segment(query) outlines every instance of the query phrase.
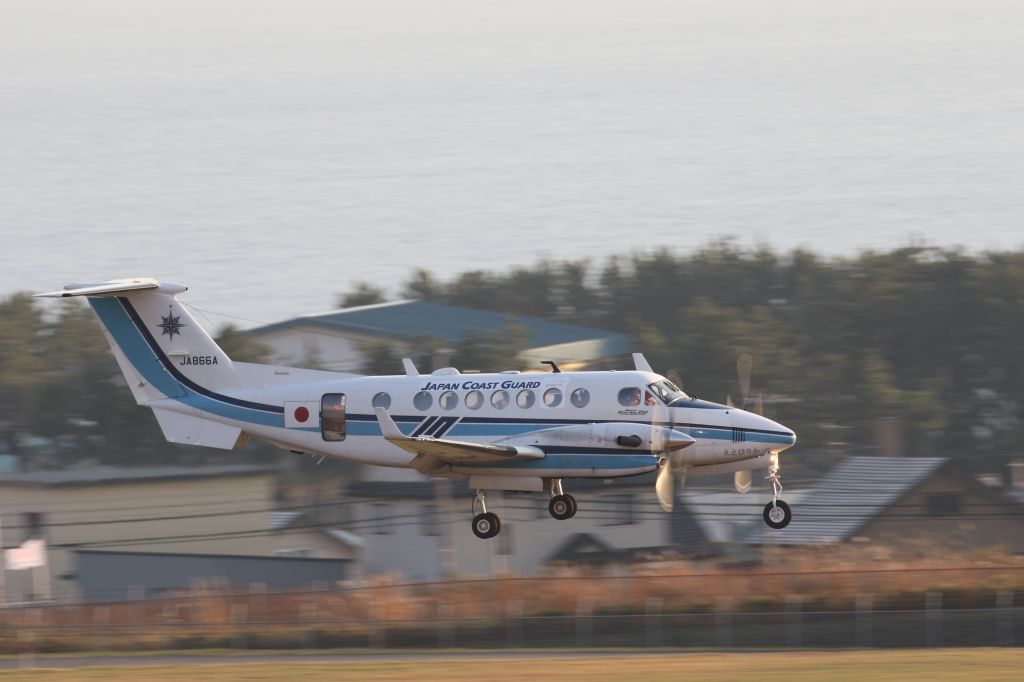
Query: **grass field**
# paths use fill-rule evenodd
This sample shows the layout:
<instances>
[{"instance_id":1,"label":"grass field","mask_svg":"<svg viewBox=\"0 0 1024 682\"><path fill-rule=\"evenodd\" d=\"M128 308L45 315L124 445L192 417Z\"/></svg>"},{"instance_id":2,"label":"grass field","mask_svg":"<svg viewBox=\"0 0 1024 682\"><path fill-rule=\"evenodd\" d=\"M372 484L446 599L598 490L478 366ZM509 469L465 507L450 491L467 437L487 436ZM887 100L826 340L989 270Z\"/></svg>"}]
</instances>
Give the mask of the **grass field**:
<instances>
[{"instance_id":1,"label":"grass field","mask_svg":"<svg viewBox=\"0 0 1024 682\"><path fill-rule=\"evenodd\" d=\"M1024 649L940 649L836 652L686 653L628 657L519 659L494 657L481 660L450 660L412 659L369 661L364 659L328 663L302 660L302 656L279 662L202 663L174 666L137 664L122 666L95 666L71 669L0 670L0 681L29 680L141 680L154 681L207 680L213 681L301 679L305 682L412 680L419 682L506 680L535 682L539 680L641 680L645 682L715 680L755 680L759 682L828 681L965 680L976 682L1019 680L1024 676Z\"/></svg>"}]
</instances>

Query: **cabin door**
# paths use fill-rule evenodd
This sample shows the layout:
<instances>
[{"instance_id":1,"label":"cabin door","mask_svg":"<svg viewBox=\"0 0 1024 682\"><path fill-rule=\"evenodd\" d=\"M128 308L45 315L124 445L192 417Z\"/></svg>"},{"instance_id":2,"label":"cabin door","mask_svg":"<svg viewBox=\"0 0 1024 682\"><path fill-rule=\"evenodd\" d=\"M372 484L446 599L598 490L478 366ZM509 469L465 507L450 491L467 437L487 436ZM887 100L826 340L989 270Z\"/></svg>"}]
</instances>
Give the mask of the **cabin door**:
<instances>
[{"instance_id":1,"label":"cabin door","mask_svg":"<svg viewBox=\"0 0 1024 682\"><path fill-rule=\"evenodd\" d=\"M343 441L346 436L346 420L345 416L346 404L346 396L342 393L329 393L323 395L321 401L321 433L324 441Z\"/></svg>"}]
</instances>

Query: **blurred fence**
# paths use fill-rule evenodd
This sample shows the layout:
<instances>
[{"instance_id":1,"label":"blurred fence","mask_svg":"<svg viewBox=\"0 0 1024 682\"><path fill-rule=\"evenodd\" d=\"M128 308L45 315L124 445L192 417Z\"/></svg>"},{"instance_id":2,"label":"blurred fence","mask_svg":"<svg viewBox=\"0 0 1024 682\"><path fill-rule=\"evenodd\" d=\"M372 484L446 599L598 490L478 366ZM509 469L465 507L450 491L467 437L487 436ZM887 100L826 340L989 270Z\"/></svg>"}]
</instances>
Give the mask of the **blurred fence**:
<instances>
[{"instance_id":1,"label":"blurred fence","mask_svg":"<svg viewBox=\"0 0 1024 682\"><path fill-rule=\"evenodd\" d=\"M241 592L208 586L186 595L103 603L10 607L0 615L0 652L201 648L346 648L350 649L544 647L844 648L954 646L1023 646L1024 637L1024 567L989 568L787 573L753 572L653 576L516 578L401 584L384 581L294 592L271 592L256 586ZM800 585L800 592L783 589Z\"/></svg>"}]
</instances>

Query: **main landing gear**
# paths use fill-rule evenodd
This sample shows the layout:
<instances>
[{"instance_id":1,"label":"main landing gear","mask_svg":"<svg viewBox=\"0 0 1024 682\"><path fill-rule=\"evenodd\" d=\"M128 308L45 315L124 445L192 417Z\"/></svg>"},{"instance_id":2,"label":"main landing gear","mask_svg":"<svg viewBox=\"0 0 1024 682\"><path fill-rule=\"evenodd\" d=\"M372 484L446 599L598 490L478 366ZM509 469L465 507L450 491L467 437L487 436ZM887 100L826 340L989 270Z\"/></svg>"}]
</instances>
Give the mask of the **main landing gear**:
<instances>
[{"instance_id":1,"label":"main landing gear","mask_svg":"<svg viewBox=\"0 0 1024 682\"><path fill-rule=\"evenodd\" d=\"M555 479L550 481L548 485L551 496L548 507L549 512L552 517L558 520L565 520L571 518L576 514L578 507L576 499L571 495L563 493L561 479Z\"/></svg>"},{"instance_id":2,"label":"main landing gear","mask_svg":"<svg viewBox=\"0 0 1024 682\"><path fill-rule=\"evenodd\" d=\"M485 495L483 490L477 490L473 503L473 509L474 517L472 523L472 528L474 533L478 538L487 539L494 537L500 532L500 521L497 515L486 510Z\"/></svg>"},{"instance_id":3,"label":"main landing gear","mask_svg":"<svg viewBox=\"0 0 1024 682\"><path fill-rule=\"evenodd\" d=\"M779 498L782 492L781 477L779 471L778 453L772 453L767 479L772 487L773 500L766 505L763 511L763 517L766 524L773 529L782 529L789 525L792 518L792 512L788 504Z\"/></svg>"},{"instance_id":4,"label":"main landing gear","mask_svg":"<svg viewBox=\"0 0 1024 682\"><path fill-rule=\"evenodd\" d=\"M485 490L476 490L472 509L473 513L472 530L477 537L483 539L493 538L499 534L501 526L499 517L486 509ZM575 516L578 508L577 501L572 495L564 493L560 479L545 479L550 497L548 508L550 515L557 520L565 520Z\"/></svg>"}]
</instances>

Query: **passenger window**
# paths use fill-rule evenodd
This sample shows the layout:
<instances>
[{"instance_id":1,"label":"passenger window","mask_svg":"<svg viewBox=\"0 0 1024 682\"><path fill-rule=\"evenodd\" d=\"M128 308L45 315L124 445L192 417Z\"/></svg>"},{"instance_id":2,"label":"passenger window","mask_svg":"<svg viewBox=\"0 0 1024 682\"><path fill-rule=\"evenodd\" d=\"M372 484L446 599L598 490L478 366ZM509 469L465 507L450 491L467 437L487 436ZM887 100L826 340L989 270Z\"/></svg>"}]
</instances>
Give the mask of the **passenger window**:
<instances>
[{"instance_id":1,"label":"passenger window","mask_svg":"<svg viewBox=\"0 0 1024 682\"><path fill-rule=\"evenodd\" d=\"M549 407L558 407L562 402L562 393L560 389L553 387L546 390L543 395L544 404Z\"/></svg>"},{"instance_id":2,"label":"passenger window","mask_svg":"<svg viewBox=\"0 0 1024 682\"><path fill-rule=\"evenodd\" d=\"M425 391L421 391L415 395L413 401L416 408L422 411L429 409L432 405L433 399L431 394Z\"/></svg>"},{"instance_id":3,"label":"passenger window","mask_svg":"<svg viewBox=\"0 0 1024 682\"><path fill-rule=\"evenodd\" d=\"M524 389L517 394L517 404L520 408L527 409L533 406L535 402L535 396L532 390Z\"/></svg>"},{"instance_id":4,"label":"passenger window","mask_svg":"<svg viewBox=\"0 0 1024 682\"><path fill-rule=\"evenodd\" d=\"M439 404L442 409L447 410L453 410L458 404L458 395L453 391L445 391L439 398Z\"/></svg>"},{"instance_id":5,"label":"passenger window","mask_svg":"<svg viewBox=\"0 0 1024 682\"><path fill-rule=\"evenodd\" d=\"M655 398L649 391L645 391L645 405L649 406L653 406L658 404Z\"/></svg>"},{"instance_id":6,"label":"passenger window","mask_svg":"<svg viewBox=\"0 0 1024 682\"><path fill-rule=\"evenodd\" d=\"M577 388L570 394L570 400L573 405L578 408L582 408L588 405L590 398L589 391L584 388Z\"/></svg>"},{"instance_id":7,"label":"passenger window","mask_svg":"<svg viewBox=\"0 0 1024 682\"><path fill-rule=\"evenodd\" d=\"M638 388L625 388L620 390L618 396L618 401L620 405L628 407L638 406L640 404L641 396L641 390Z\"/></svg>"},{"instance_id":8,"label":"passenger window","mask_svg":"<svg viewBox=\"0 0 1024 682\"><path fill-rule=\"evenodd\" d=\"M472 410L476 410L480 408L484 401L483 394L478 390L473 390L466 395L464 400L466 407Z\"/></svg>"},{"instance_id":9,"label":"passenger window","mask_svg":"<svg viewBox=\"0 0 1024 682\"><path fill-rule=\"evenodd\" d=\"M490 400L492 407L499 409L503 409L508 406L510 399L508 392L504 390L498 390L493 393Z\"/></svg>"},{"instance_id":10,"label":"passenger window","mask_svg":"<svg viewBox=\"0 0 1024 682\"><path fill-rule=\"evenodd\" d=\"M391 406L391 399L389 394L385 392L379 392L372 398L372 407L381 407L387 409Z\"/></svg>"},{"instance_id":11,"label":"passenger window","mask_svg":"<svg viewBox=\"0 0 1024 682\"><path fill-rule=\"evenodd\" d=\"M345 440L346 434L345 409L346 405L346 394L332 393L323 395L321 401L321 427L322 437L324 441L332 442Z\"/></svg>"}]
</instances>

